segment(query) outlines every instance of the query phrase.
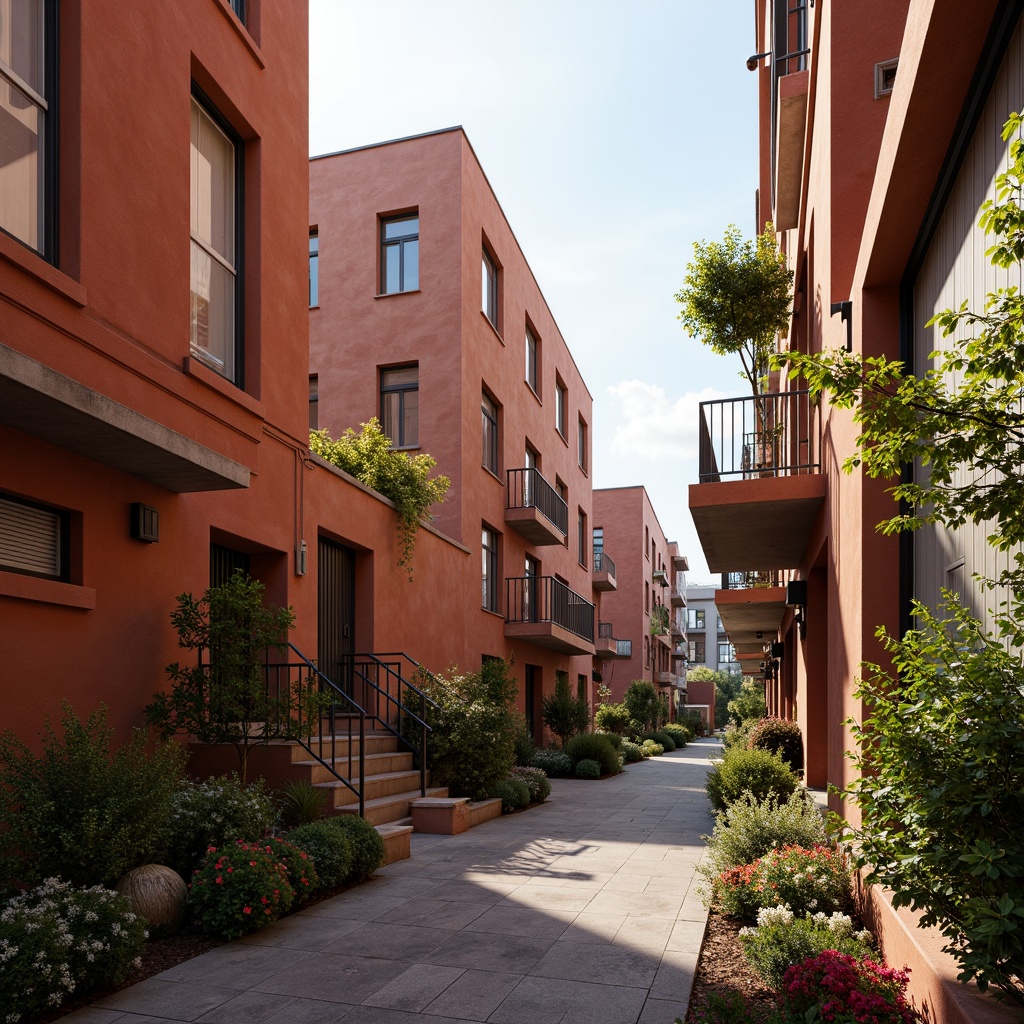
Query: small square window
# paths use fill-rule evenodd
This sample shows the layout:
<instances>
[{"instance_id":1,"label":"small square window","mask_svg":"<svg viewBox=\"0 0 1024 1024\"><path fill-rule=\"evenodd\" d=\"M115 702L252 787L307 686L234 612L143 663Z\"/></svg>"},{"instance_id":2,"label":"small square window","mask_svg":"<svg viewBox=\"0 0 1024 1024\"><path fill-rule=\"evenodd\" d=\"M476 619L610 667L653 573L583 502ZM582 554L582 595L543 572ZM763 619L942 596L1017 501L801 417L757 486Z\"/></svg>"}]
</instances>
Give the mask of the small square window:
<instances>
[{"instance_id":1,"label":"small square window","mask_svg":"<svg viewBox=\"0 0 1024 1024\"><path fill-rule=\"evenodd\" d=\"M419 290L419 222L418 213L381 220L381 249L380 294L393 294Z\"/></svg>"},{"instance_id":2,"label":"small square window","mask_svg":"<svg viewBox=\"0 0 1024 1024\"><path fill-rule=\"evenodd\" d=\"M4 496L0 500L0 570L61 581L69 580L69 559L70 515L64 511Z\"/></svg>"},{"instance_id":3,"label":"small square window","mask_svg":"<svg viewBox=\"0 0 1024 1024\"><path fill-rule=\"evenodd\" d=\"M892 93L897 75L898 58L875 64L875 84L874 97L877 99Z\"/></svg>"}]
</instances>

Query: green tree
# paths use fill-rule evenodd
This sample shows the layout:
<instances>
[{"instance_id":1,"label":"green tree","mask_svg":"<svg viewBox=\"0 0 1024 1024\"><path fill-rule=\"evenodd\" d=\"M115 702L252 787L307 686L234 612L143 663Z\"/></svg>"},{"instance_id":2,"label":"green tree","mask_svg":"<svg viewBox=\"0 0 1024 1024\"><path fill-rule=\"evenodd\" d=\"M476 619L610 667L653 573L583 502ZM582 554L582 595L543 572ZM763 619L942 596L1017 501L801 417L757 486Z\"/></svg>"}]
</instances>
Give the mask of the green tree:
<instances>
[{"instance_id":1,"label":"green tree","mask_svg":"<svg viewBox=\"0 0 1024 1024\"><path fill-rule=\"evenodd\" d=\"M728 702L727 707L728 713L732 721L738 726L742 726L746 723L758 721L767 714L767 707L764 695L764 682L750 678L742 678L738 694Z\"/></svg>"},{"instance_id":2,"label":"green tree","mask_svg":"<svg viewBox=\"0 0 1024 1024\"><path fill-rule=\"evenodd\" d=\"M678 318L687 332L721 355L736 354L740 356L744 376L755 397L763 393L777 334L788 327L793 276L777 246L771 224L755 240L744 240L738 228L730 224L722 242L694 242L694 259L687 267L683 285L674 298L682 305Z\"/></svg>"},{"instance_id":3,"label":"green tree","mask_svg":"<svg viewBox=\"0 0 1024 1024\"><path fill-rule=\"evenodd\" d=\"M589 724L589 707L585 698L572 693L567 673L563 671L556 671L556 683L554 693L542 698L542 719L554 735L558 737L562 748L574 734L585 732Z\"/></svg>"},{"instance_id":4,"label":"green tree","mask_svg":"<svg viewBox=\"0 0 1024 1024\"><path fill-rule=\"evenodd\" d=\"M430 507L443 501L451 482L445 475L429 476L437 461L425 453L410 457L406 452L395 450L375 417L361 425L361 433L348 427L338 439L332 439L325 429L310 432L310 450L356 478L391 501L395 506L401 550L398 565L406 569L410 582L413 577L413 556L417 531L422 521L431 519Z\"/></svg>"},{"instance_id":5,"label":"green tree","mask_svg":"<svg viewBox=\"0 0 1024 1024\"><path fill-rule=\"evenodd\" d=\"M657 690L651 682L644 680L633 680L624 694L623 703L630 716L633 730L638 735L650 729L655 729L660 723L662 707Z\"/></svg>"},{"instance_id":6,"label":"green tree","mask_svg":"<svg viewBox=\"0 0 1024 1024\"><path fill-rule=\"evenodd\" d=\"M729 722L728 704L741 693L742 675L738 672L730 672L722 670L713 670L701 665L687 671L687 680L696 682L705 681L712 681L715 685L715 717L714 728L723 729Z\"/></svg>"}]
</instances>

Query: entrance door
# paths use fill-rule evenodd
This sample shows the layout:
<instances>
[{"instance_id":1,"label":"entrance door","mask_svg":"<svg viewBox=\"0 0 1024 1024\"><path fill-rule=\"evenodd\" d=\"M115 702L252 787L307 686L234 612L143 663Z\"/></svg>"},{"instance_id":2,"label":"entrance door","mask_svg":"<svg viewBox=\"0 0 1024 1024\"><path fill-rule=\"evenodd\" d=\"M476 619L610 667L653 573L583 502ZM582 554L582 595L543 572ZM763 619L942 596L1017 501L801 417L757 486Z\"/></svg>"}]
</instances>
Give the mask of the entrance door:
<instances>
[{"instance_id":1,"label":"entrance door","mask_svg":"<svg viewBox=\"0 0 1024 1024\"><path fill-rule=\"evenodd\" d=\"M352 695L351 656L354 652L355 614L355 552L351 549L321 537L318 542L318 658L320 671L348 694Z\"/></svg>"}]
</instances>

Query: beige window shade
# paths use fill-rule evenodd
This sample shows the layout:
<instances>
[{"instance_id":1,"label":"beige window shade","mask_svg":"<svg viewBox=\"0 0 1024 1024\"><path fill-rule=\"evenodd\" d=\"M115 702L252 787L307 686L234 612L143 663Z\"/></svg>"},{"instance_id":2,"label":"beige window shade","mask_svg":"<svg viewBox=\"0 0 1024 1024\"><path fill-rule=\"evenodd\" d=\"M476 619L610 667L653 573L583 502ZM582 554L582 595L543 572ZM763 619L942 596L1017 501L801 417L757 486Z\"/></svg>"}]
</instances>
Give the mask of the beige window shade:
<instances>
[{"instance_id":1,"label":"beige window shade","mask_svg":"<svg viewBox=\"0 0 1024 1024\"><path fill-rule=\"evenodd\" d=\"M61 554L61 516L57 513L0 497L0 569L10 571L36 574L58 578L62 575Z\"/></svg>"}]
</instances>

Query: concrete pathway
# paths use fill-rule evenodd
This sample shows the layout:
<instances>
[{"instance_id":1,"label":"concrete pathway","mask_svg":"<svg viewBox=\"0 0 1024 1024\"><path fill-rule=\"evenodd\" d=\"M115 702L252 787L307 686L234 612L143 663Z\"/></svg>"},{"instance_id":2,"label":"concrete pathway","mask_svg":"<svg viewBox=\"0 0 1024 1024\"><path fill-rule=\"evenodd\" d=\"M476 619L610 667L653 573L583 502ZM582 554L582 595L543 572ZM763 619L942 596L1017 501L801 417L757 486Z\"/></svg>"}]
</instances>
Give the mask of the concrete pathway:
<instances>
[{"instance_id":1,"label":"concrete pathway","mask_svg":"<svg viewBox=\"0 0 1024 1024\"><path fill-rule=\"evenodd\" d=\"M696 893L695 873L712 820L704 788L708 757L720 744L703 739L669 755L627 767L622 775L606 781L554 780L550 801L524 813L504 817L455 837L413 834L412 859L383 868L373 880L241 940L218 948L66 1017L77 1024L154 1024L163 1020L280 1024L443 1024L447 1021L483 1021L510 1024L667 1024L685 1015L707 915Z\"/></svg>"}]
</instances>

